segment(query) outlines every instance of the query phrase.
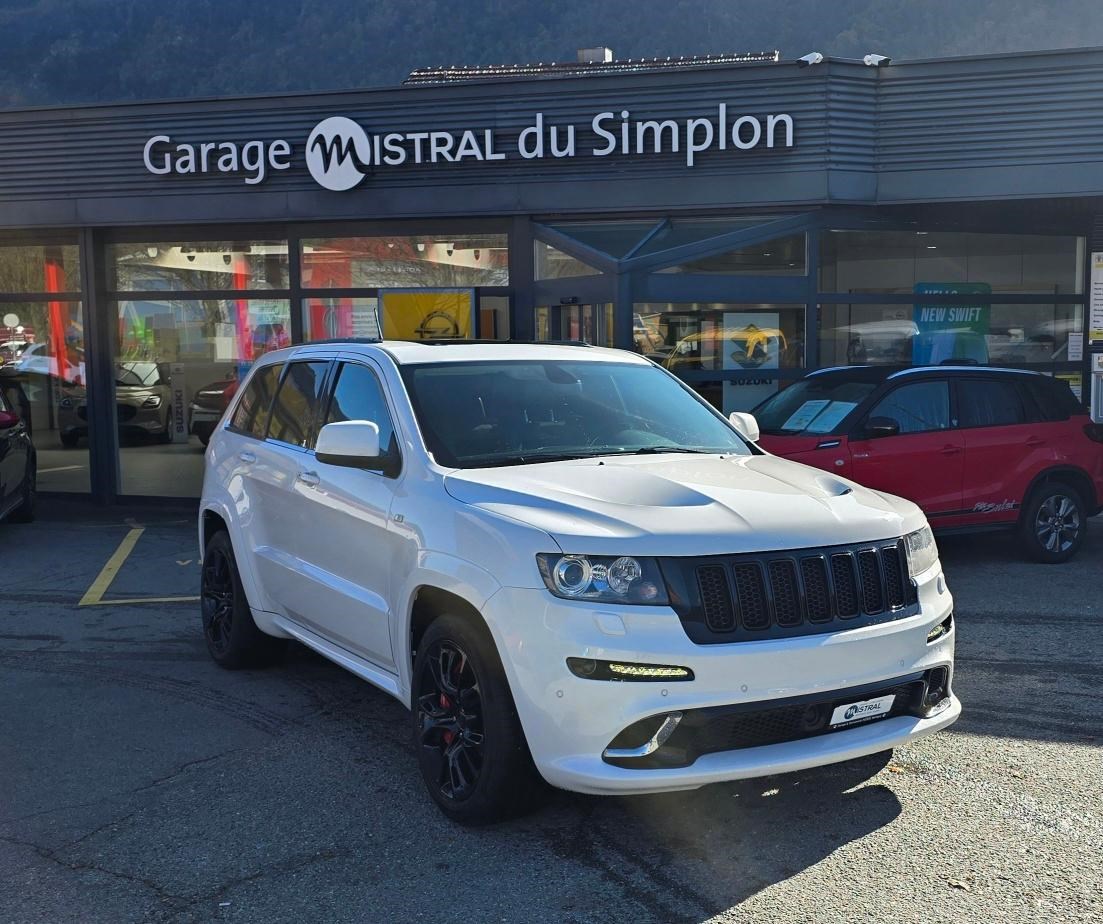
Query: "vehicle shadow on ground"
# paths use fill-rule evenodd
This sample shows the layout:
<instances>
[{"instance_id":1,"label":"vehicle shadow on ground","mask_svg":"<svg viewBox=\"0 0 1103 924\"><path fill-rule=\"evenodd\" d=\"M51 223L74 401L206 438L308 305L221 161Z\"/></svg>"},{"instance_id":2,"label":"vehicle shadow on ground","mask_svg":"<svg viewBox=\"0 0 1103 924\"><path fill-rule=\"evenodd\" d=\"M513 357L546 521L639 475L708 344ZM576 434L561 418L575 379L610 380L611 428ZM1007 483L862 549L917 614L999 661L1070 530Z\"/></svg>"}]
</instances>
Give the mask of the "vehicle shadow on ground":
<instances>
[{"instance_id":1,"label":"vehicle shadow on ground","mask_svg":"<svg viewBox=\"0 0 1103 924\"><path fill-rule=\"evenodd\" d=\"M354 729L372 714L371 724L355 737L368 754L384 739L404 752L391 762L390 773L407 774L398 785L407 796L376 808L380 829L400 832L412 814L419 819L417 837L450 845L447 861L434 874L443 889L452 877L498 881L512 894L547 894L553 882L556 897L540 911L542 920L698 922L708 920L773 884L803 872L848 843L861 839L893 822L901 813L901 804L889 787L870 781L890 763L891 752L798 773L711 786L695 791L634 797L593 797L547 789L545 805L529 816L483 828L462 828L438 813L423 790L416 764L408 712L400 705L297 646L290 651L285 669L326 693L328 717ZM481 907L467 906L468 920L515 920L492 888ZM406 907L404 920L432 913L440 920L461 920L427 907ZM484 869L479 858L493 844L493 866ZM369 793L374 783L368 778L363 784Z\"/></svg>"},{"instance_id":2,"label":"vehicle shadow on ground","mask_svg":"<svg viewBox=\"0 0 1103 924\"><path fill-rule=\"evenodd\" d=\"M888 787L875 783L864 785L891 762L890 751L859 760L798 773L711 786L696 791L635 797L589 797L566 793L553 793L550 805L529 824L539 824L554 854L561 859L589 867L624 894L626 904L635 903L644 918L672 922L701 922L729 909L767 887L801 873L850 842L857 841L892 822L902 812L899 800Z\"/></svg>"}]
</instances>

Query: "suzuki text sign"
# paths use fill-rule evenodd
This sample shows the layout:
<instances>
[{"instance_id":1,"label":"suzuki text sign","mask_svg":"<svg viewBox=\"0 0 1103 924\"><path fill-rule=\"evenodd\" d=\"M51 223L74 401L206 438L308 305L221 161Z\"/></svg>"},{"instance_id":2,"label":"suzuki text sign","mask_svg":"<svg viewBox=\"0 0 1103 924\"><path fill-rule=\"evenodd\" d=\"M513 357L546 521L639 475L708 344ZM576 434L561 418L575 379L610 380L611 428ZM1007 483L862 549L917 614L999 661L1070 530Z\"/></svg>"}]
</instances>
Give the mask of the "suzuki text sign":
<instances>
[{"instance_id":1,"label":"suzuki text sign","mask_svg":"<svg viewBox=\"0 0 1103 924\"><path fill-rule=\"evenodd\" d=\"M540 112L515 138L486 127L456 131L393 131L370 133L354 120L341 116L326 117L313 128L298 151L292 142L281 138L273 141L181 140L165 133L154 135L145 142L142 162L149 173L162 176L205 174L238 175L249 185L261 184L271 173L290 169L297 154L301 154L312 177L324 188L342 192L356 187L370 172L414 164L444 165L469 161L568 159L582 157L679 155L688 167L694 166L697 156L707 151L740 151L794 147L794 120L789 114L750 115L729 113L727 104L720 104L712 113L683 119L637 120L625 109L598 112L583 127L572 123L552 124Z\"/></svg>"}]
</instances>

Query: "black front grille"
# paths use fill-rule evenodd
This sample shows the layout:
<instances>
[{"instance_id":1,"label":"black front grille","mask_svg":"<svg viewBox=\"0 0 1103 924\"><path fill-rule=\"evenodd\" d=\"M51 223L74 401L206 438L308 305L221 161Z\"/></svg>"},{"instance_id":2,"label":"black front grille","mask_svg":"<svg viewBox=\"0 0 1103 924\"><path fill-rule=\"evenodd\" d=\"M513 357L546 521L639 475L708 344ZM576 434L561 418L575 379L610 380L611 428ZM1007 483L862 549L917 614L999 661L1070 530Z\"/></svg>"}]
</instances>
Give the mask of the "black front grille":
<instances>
[{"instance_id":1,"label":"black front grille","mask_svg":"<svg viewBox=\"0 0 1103 924\"><path fill-rule=\"evenodd\" d=\"M641 769L686 766L705 754L770 745L812 737L901 715L923 716L924 698L931 671L924 674L914 674L876 684L791 699L687 710L674 733L659 750L644 758L613 759L609 762ZM832 728L829 722L837 706L888 696L895 696L889 711L864 722ZM626 729L611 742L610 747L631 747L648 738L657 726L652 717Z\"/></svg>"},{"instance_id":2,"label":"black front grille","mask_svg":"<svg viewBox=\"0 0 1103 924\"><path fill-rule=\"evenodd\" d=\"M117 406L117 420L121 423L132 420L137 415L137 408L132 405L120 403Z\"/></svg>"},{"instance_id":3,"label":"black front grille","mask_svg":"<svg viewBox=\"0 0 1103 924\"><path fill-rule=\"evenodd\" d=\"M768 637L806 635L907 616L917 611L916 589L907 576L907 563L902 541L827 548L689 559L661 559L673 605L689 635L697 643L720 643Z\"/></svg>"}]
</instances>

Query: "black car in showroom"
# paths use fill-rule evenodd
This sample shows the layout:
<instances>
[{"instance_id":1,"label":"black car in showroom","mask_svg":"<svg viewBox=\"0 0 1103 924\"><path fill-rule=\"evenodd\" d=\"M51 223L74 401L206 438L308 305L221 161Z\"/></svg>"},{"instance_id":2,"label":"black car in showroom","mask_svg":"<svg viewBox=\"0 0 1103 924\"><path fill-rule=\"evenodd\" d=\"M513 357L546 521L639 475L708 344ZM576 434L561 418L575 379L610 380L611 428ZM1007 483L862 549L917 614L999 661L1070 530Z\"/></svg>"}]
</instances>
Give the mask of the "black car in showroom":
<instances>
[{"instance_id":1,"label":"black car in showroom","mask_svg":"<svg viewBox=\"0 0 1103 924\"><path fill-rule=\"evenodd\" d=\"M27 427L17 410L17 403L12 400L0 380L0 520L7 518L17 522L29 522L34 519L36 478L36 456Z\"/></svg>"}]
</instances>

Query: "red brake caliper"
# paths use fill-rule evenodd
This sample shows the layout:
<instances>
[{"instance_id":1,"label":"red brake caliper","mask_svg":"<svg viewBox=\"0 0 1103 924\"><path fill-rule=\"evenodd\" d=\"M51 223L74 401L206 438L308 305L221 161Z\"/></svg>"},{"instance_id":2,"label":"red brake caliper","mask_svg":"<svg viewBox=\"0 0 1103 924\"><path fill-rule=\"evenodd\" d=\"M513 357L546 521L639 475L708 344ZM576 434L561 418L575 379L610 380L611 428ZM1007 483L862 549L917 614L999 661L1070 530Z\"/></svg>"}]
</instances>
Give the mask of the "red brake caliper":
<instances>
[{"instance_id":1,"label":"red brake caliper","mask_svg":"<svg viewBox=\"0 0 1103 924\"><path fill-rule=\"evenodd\" d=\"M440 706L446 709L451 709L451 702L447 696L443 693L440 693ZM442 736L446 745L450 745L455 737L455 733L451 731L444 731Z\"/></svg>"}]
</instances>

